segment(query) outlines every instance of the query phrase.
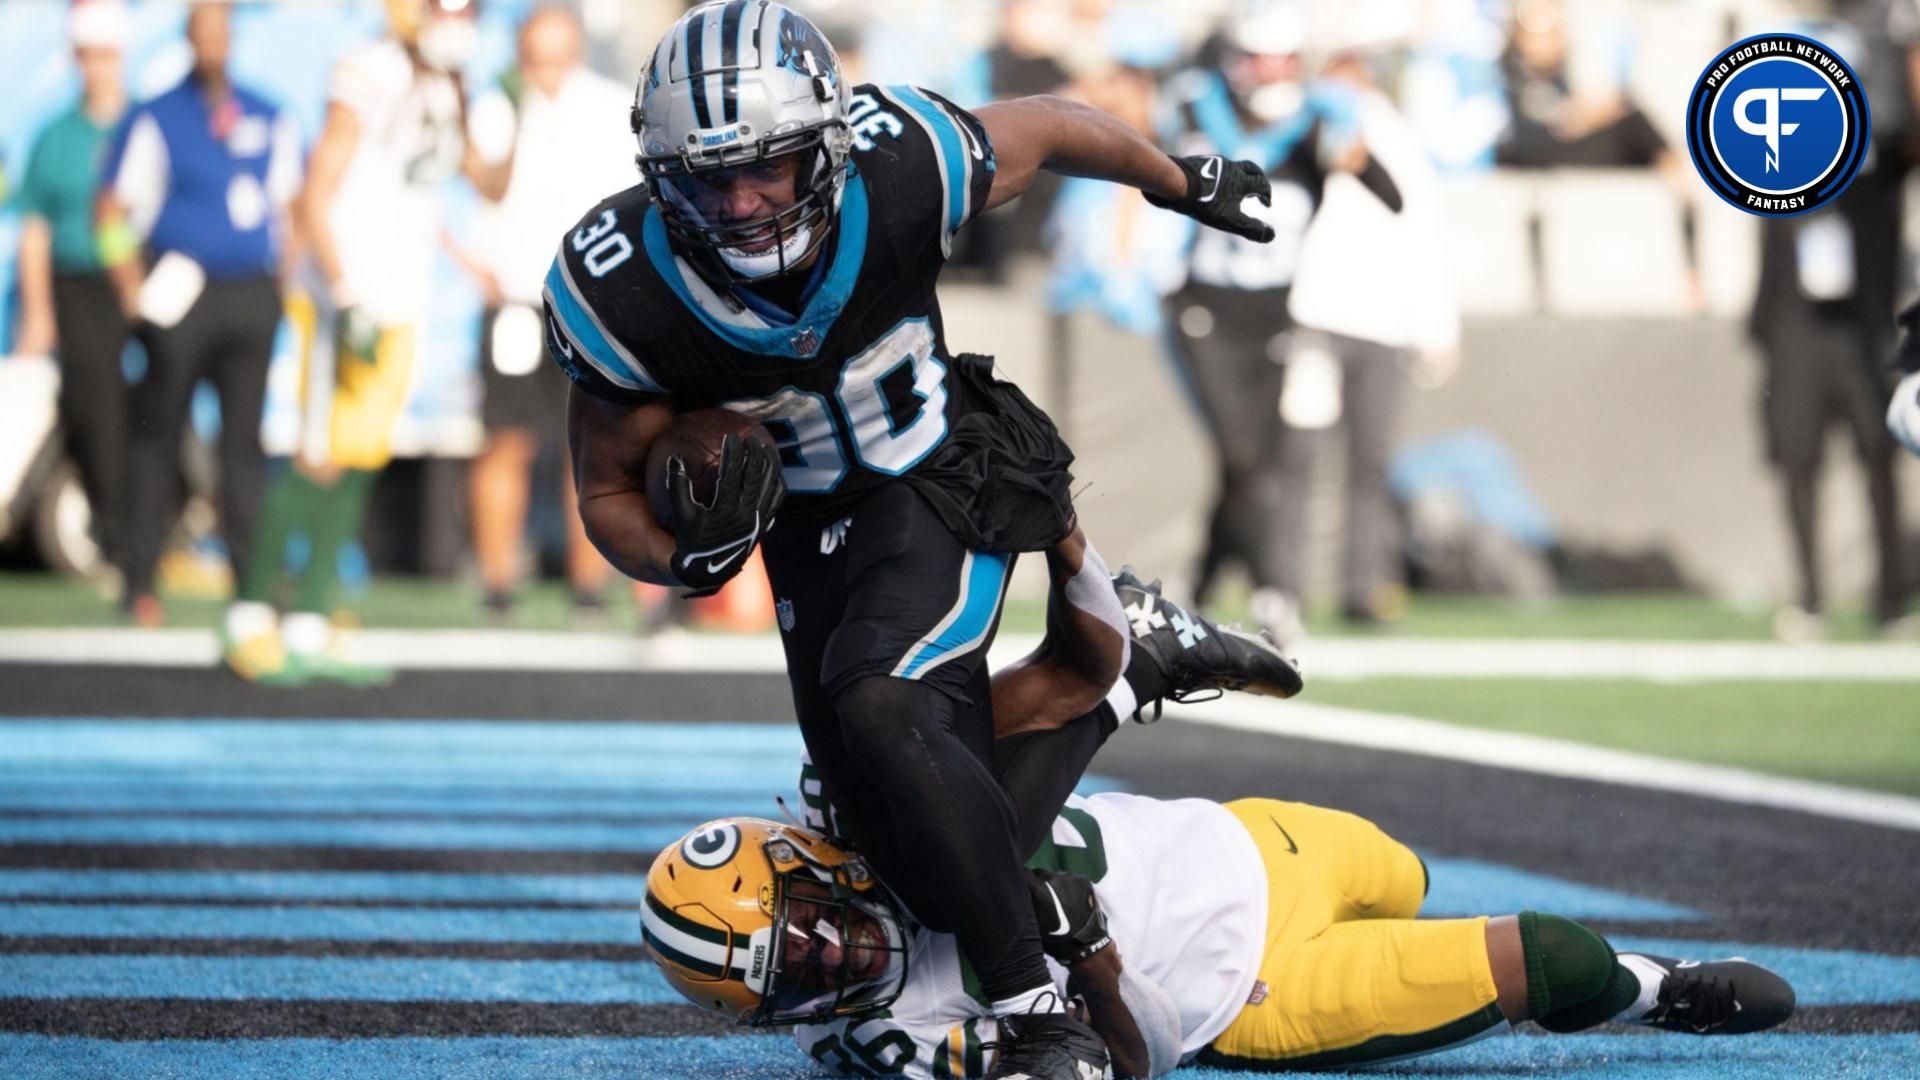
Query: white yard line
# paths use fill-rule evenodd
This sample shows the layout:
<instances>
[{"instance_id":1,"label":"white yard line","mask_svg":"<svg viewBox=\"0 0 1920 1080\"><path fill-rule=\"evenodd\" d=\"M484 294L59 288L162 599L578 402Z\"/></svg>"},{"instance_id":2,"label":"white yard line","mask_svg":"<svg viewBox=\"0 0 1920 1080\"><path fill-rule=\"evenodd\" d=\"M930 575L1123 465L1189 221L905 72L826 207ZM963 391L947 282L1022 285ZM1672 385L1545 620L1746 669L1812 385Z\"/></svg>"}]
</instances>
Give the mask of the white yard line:
<instances>
[{"instance_id":1,"label":"white yard line","mask_svg":"<svg viewBox=\"0 0 1920 1080\"><path fill-rule=\"evenodd\" d=\"M1510 677L1619 678L1671 682L1726 680L1795 681L1814 679L1920 683L1920 645L1876 643L1790 645L1760 642L1401 639L1318 639L1304 652L1303 665L1309 681L1389 677L1470 678ZM778 637L671 634L645 640L628 635L505 630L368 630L353 636L353 651L359 657L404 669L623 671L671 670L741 672L782 670L783 658ZM218 661L218 643L210 630L0 629L0 663L93 663L148 666L204 666ZM1029 651L1038 640L1032 635L1003 635L992 650L994 663L1004 663Z\"/></svg>"},{"instance_id":2,"label":"white yard line","mask_svg":"<svg viewBox=\"0 0 1920 1080\"><path fill-rule=\"evenodd\" d=\"M1299 702L1283 702L1243 697L1231 697L1169 712L1168 720L1425 756L1548 775L1675 792L1739 803L1782 808L1835 818L1920 831L1920 799L1764 774L1736 768L1693 763L1532 735L1485 730L1400 715Z\"/></svg>"},{"instance_id":3,"label":"white yard line","mask_svg":"<svg viewBox=\"0 0 1920 1080\"><path fill-rule=\"evenodd\" d=\"M1663 790L1920 831L1920 800L1513 733L1496 732L1410 717L1312 704L1231 697L1205 705L1175 710L1172 720L1448 759L1529 772ZM1920 649L1910 645L1848 644L1792 646L1763 643L1508 641L1322 640L1308 657L1308 679L1352 679L1393 675L1428 677L1573 677L1649 679L1666 681L1835 679L1920 682ZM645 640L623 635L500 630L368 631L355 635L353 651L358 657L404 669L544 671L776 673L785 667L779 638L670 634ZM6 663L111 664L168 667L211 667L220 659L217 638L210 631L109 629L0 630L0 696L7 686ZM1032 648L1037 638L1009 634L996 643L992 660L1003 664Z\"/></svg>"}]
</instances>

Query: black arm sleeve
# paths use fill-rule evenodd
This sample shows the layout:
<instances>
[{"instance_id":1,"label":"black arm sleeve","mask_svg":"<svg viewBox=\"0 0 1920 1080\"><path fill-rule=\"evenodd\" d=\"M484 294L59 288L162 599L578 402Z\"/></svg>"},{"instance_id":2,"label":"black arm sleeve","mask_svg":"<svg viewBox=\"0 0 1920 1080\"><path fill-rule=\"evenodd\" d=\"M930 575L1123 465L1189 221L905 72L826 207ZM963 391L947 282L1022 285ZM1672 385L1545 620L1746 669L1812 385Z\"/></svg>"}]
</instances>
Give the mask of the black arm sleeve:
<instances>
[{"instance_id":1,"label":"black arm sleeve","mask_svg":"<svg viewBox=\"0 0 1920 1080\"><path fill-rule=\"evenodd\" d=\"M1017 812L1016 850L1023 862L1034 854L1052 830L1053 823L1102 745L1119 725L1112 709L1103 705L1057 729L1017 734L993 741L993 767L1000 783L1014 802Z\"/></svg>"},{"instance_id":2,"label":"black arm sleeve","mask_svg":"<svg viewBox=\"0 0 1920 1080\"><path fill-rule=\"evenodd\" d=\"M1404 206L1400 191L1390 176L1373 155L1369 152L1365 167L1357 174L1357 178L1364 187L1378 198L1392 213L1399 214Z\"/></svg>"}]
</instances>

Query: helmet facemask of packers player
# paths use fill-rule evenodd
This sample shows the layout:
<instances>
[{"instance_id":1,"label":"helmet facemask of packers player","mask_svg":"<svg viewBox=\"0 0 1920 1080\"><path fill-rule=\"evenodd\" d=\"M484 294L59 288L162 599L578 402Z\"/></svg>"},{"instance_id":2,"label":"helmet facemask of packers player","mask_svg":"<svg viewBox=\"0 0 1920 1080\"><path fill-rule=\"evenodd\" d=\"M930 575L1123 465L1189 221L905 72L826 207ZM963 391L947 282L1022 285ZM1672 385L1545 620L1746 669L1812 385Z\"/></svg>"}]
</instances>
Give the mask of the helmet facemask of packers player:
<instances>
[{"instance_id":1,"label":"helmet facemask of packers player","mask_svg":"<svg viewBox=\"0 0 1920 1080\"><path fill-rule=\"evenodd\" d=\"M690 10L663 36L638 87L631 122L640 146L637 162L675 248L725 296L731 284L772 278L801 269L828 241L848 175L852 137L848 119L850 96L834 49L810 21L773 0L720 0Z\"/></svg>"},{"instance_id":2,"label":"helmet facemask of packers player","mask_svg":"<svg viewBox=\"0 0 1920 1080\"><path fill-rule=\"evenodd\" d=\"M907 936L893 900L860 859L810 831L762 819L734 818L708 822L659 854L650 870L642 915L643 934L652 956L670 984L694 1003L750 1026L821 1022L871 1014L890 1006L905 986L908 959Z\"/></svg>"},{"instance_id":3,"label":"helmet facemask of packers player","mask_svg":"<svg viewBox=\"0 0 1920 1080\"><path fill-rule=\"evenodd\" d=\"M427 66L442 72L459 71L473 57L479 42L477 19L479 0L386 0L389 25L394 37L412 47Z\"/></svg>"}]
</instances>

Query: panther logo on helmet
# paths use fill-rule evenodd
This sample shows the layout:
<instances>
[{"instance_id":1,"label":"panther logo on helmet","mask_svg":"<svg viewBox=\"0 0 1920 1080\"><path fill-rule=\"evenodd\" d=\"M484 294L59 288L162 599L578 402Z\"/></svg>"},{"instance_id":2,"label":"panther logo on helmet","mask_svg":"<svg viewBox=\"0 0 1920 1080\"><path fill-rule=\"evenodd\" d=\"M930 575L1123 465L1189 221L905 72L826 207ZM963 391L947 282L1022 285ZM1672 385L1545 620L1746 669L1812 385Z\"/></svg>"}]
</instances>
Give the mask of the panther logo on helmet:
<instances>
[{"instance_id":1,"label":"panther logo on helmet","mask_svg":"<svg viewBox=\"0 0 1920 1080\"><path fill-rule=\"evenodd\" d=\"M808 77L824 77L837 80L839 74L837 62L827 63L836 55L818 29L810 21L788 10L781 18L777 64Z\"/></svg>"},{"instance_id":2,"label":"panther logo on helmet","mask_svg":"<svg viewBox=\"0 0 1920 1080\"><path fill-rule=\"evenodd\" d=\"M690 1001L747 1025L814 1022L871 1013L889 1006L904 989L908 958L907 935L894 901L861 860L815 832L763 819L731 818L703 824L661 852L650 869L641 915L644 942L669 984Z\"/></svg>"}]
</instances>

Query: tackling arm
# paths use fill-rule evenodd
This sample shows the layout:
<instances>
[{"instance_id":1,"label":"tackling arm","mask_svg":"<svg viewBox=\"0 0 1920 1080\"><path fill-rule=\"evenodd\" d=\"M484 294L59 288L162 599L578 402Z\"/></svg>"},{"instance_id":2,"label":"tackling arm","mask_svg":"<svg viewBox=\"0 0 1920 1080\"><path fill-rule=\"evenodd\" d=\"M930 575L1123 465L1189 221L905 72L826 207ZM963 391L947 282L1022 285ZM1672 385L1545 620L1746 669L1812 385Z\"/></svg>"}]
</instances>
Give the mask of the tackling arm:
<instances>
[{"instance_id":1,"label":"tackling arm","mask_svg":"<svg viewBox=\"0 0 1920 1080\"><path fill-rule=\"evenodd\" d=\"M614 567L634 579L661 585L681 584L671 570L676 541L653 516L645 489L646 459L653 442L672 422L673 413L663 397L638 405L621 405L598 398L575 387L570 394L568 430L580 515L587 536Z\"/></svg>"}]
</instances>

